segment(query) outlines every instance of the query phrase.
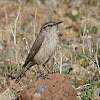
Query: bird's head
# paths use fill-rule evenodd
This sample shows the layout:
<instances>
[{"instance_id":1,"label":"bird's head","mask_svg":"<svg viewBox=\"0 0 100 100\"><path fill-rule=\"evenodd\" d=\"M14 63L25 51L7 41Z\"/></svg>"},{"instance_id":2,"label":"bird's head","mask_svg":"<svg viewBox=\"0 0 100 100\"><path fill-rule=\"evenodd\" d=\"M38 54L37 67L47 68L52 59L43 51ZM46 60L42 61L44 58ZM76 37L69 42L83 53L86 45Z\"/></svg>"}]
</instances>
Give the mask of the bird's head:
<instances>
[{"instance_id":1,"label":"bird's head","mask_svg":"<svg viewBox=\"0 0 100 100\"><path fill-rule=\"evenodd\" d=\"M63 22L63 21L56 22L52 21L48 22L46 22L41 28L41 32L46 31L51 31L59 29L57 28L59 24Z\"/></svg>"}]
</instances>

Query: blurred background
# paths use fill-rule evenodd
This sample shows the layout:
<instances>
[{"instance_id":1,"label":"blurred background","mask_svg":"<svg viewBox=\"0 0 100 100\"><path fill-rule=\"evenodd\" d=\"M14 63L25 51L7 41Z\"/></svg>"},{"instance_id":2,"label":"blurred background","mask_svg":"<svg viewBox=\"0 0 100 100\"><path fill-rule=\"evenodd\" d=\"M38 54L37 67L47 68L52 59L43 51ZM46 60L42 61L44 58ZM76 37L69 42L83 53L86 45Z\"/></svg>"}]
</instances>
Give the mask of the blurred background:
<instances>
[{"instance_id":1,"label":"blurred background","mask_svg":"<svg viewBox=\"0 0 100 100\"><path fill-rule=\"evenodd\" d=\"M79 98L85 100L99 100L100 94L100 39L100 0L0 0L0 92L4 92L5 91L9 88L9 84L13 81L12 76L16 77L20 71L22 66L29 51L37 35L40 31L41 26L46 22L51 21L63 21L63 22L59 27L59 42L56 53L55 52L54 58L51 59L46 65L49 69L51 71L63 73L68 77L71 83L74 87L80 91L80 93ZM26 85L27 84L32 81L35 80L38 75L39 71L38 73L37 67L33 67L28 71L27 71L26 75L27 76L22 79L22 84ZM80 88L80 86L85 86L83 85L89 84L89 87L86 87L85 90ZM47 72L41 66L41 69L45 75ZM18 88L23 87L21 86L14 90L18 91Z\"/></svg>"}]
</instances>

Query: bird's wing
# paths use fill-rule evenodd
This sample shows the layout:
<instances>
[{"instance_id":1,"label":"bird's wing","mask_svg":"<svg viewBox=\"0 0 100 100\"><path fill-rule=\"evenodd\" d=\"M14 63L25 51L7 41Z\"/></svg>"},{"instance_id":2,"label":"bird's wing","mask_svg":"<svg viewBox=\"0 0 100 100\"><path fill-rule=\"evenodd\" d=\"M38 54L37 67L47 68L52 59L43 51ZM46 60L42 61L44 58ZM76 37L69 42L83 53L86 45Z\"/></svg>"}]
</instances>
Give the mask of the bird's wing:
<instances>
[{"instance_id":1,"label":"bird's wing","mask_svg":"<svg viewBox=\"0 0 100 100\"><path fill-rule=\"evenodd\" d=\"M36 39L35 42L34 42L32 47L27 57L23 66L21 67L25 67L34 57L39 50L43 42L45 37L44 36L43 34L39 34Z\"/></svg>"}]
</instances>

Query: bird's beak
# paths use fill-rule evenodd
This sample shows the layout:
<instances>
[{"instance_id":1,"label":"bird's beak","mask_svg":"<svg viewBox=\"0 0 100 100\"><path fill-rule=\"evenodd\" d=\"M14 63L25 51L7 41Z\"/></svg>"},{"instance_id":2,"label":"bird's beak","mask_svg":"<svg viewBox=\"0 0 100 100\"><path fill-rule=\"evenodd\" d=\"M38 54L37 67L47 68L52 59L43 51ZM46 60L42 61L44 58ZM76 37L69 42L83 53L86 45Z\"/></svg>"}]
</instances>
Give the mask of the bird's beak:
<instances>
[{"instance_id":1,"label":"bird's beak","mask_svg":"<svg viewBox=\"0 0 100 100\"><path fill-rule=\"evenodd\" d=\"M56 23L56 25L60 24L64 21L60 21Z\"/></svg>"}]
</instances>

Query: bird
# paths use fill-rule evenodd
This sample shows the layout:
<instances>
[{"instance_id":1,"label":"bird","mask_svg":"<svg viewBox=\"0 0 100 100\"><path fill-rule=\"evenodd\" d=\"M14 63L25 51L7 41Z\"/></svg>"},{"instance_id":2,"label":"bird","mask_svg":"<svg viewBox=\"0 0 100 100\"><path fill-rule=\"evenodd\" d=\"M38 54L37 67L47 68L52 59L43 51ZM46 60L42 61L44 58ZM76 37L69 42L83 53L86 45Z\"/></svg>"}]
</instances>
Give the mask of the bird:
<instances>
[{"instance_id":1,"label":"bird","mask_svg":"<svg viewBox=\"0 0 100 100\"><path fill-rule=\"evenodd\" d=\"M46 78L45 75L43 75L40 69L40 66L44 65L43 66L48 72L49 74L49 70L48 70L45 65L50 59L52 57L56 50L56 48L58 44L59 39L58 38L58 25L62 23L64 21L60 21L56 22L54 21L51 21L44 23L41 28L39 33L36 38L28 55L26 58L26 59L22 67L22 71L21 72L17 77L15 81L17 84L23 76L24 76L26 71L31 67L35 65L39 66L38 67L39 72L41 77L44 79Z\"/></svg>"}]
</instances>

